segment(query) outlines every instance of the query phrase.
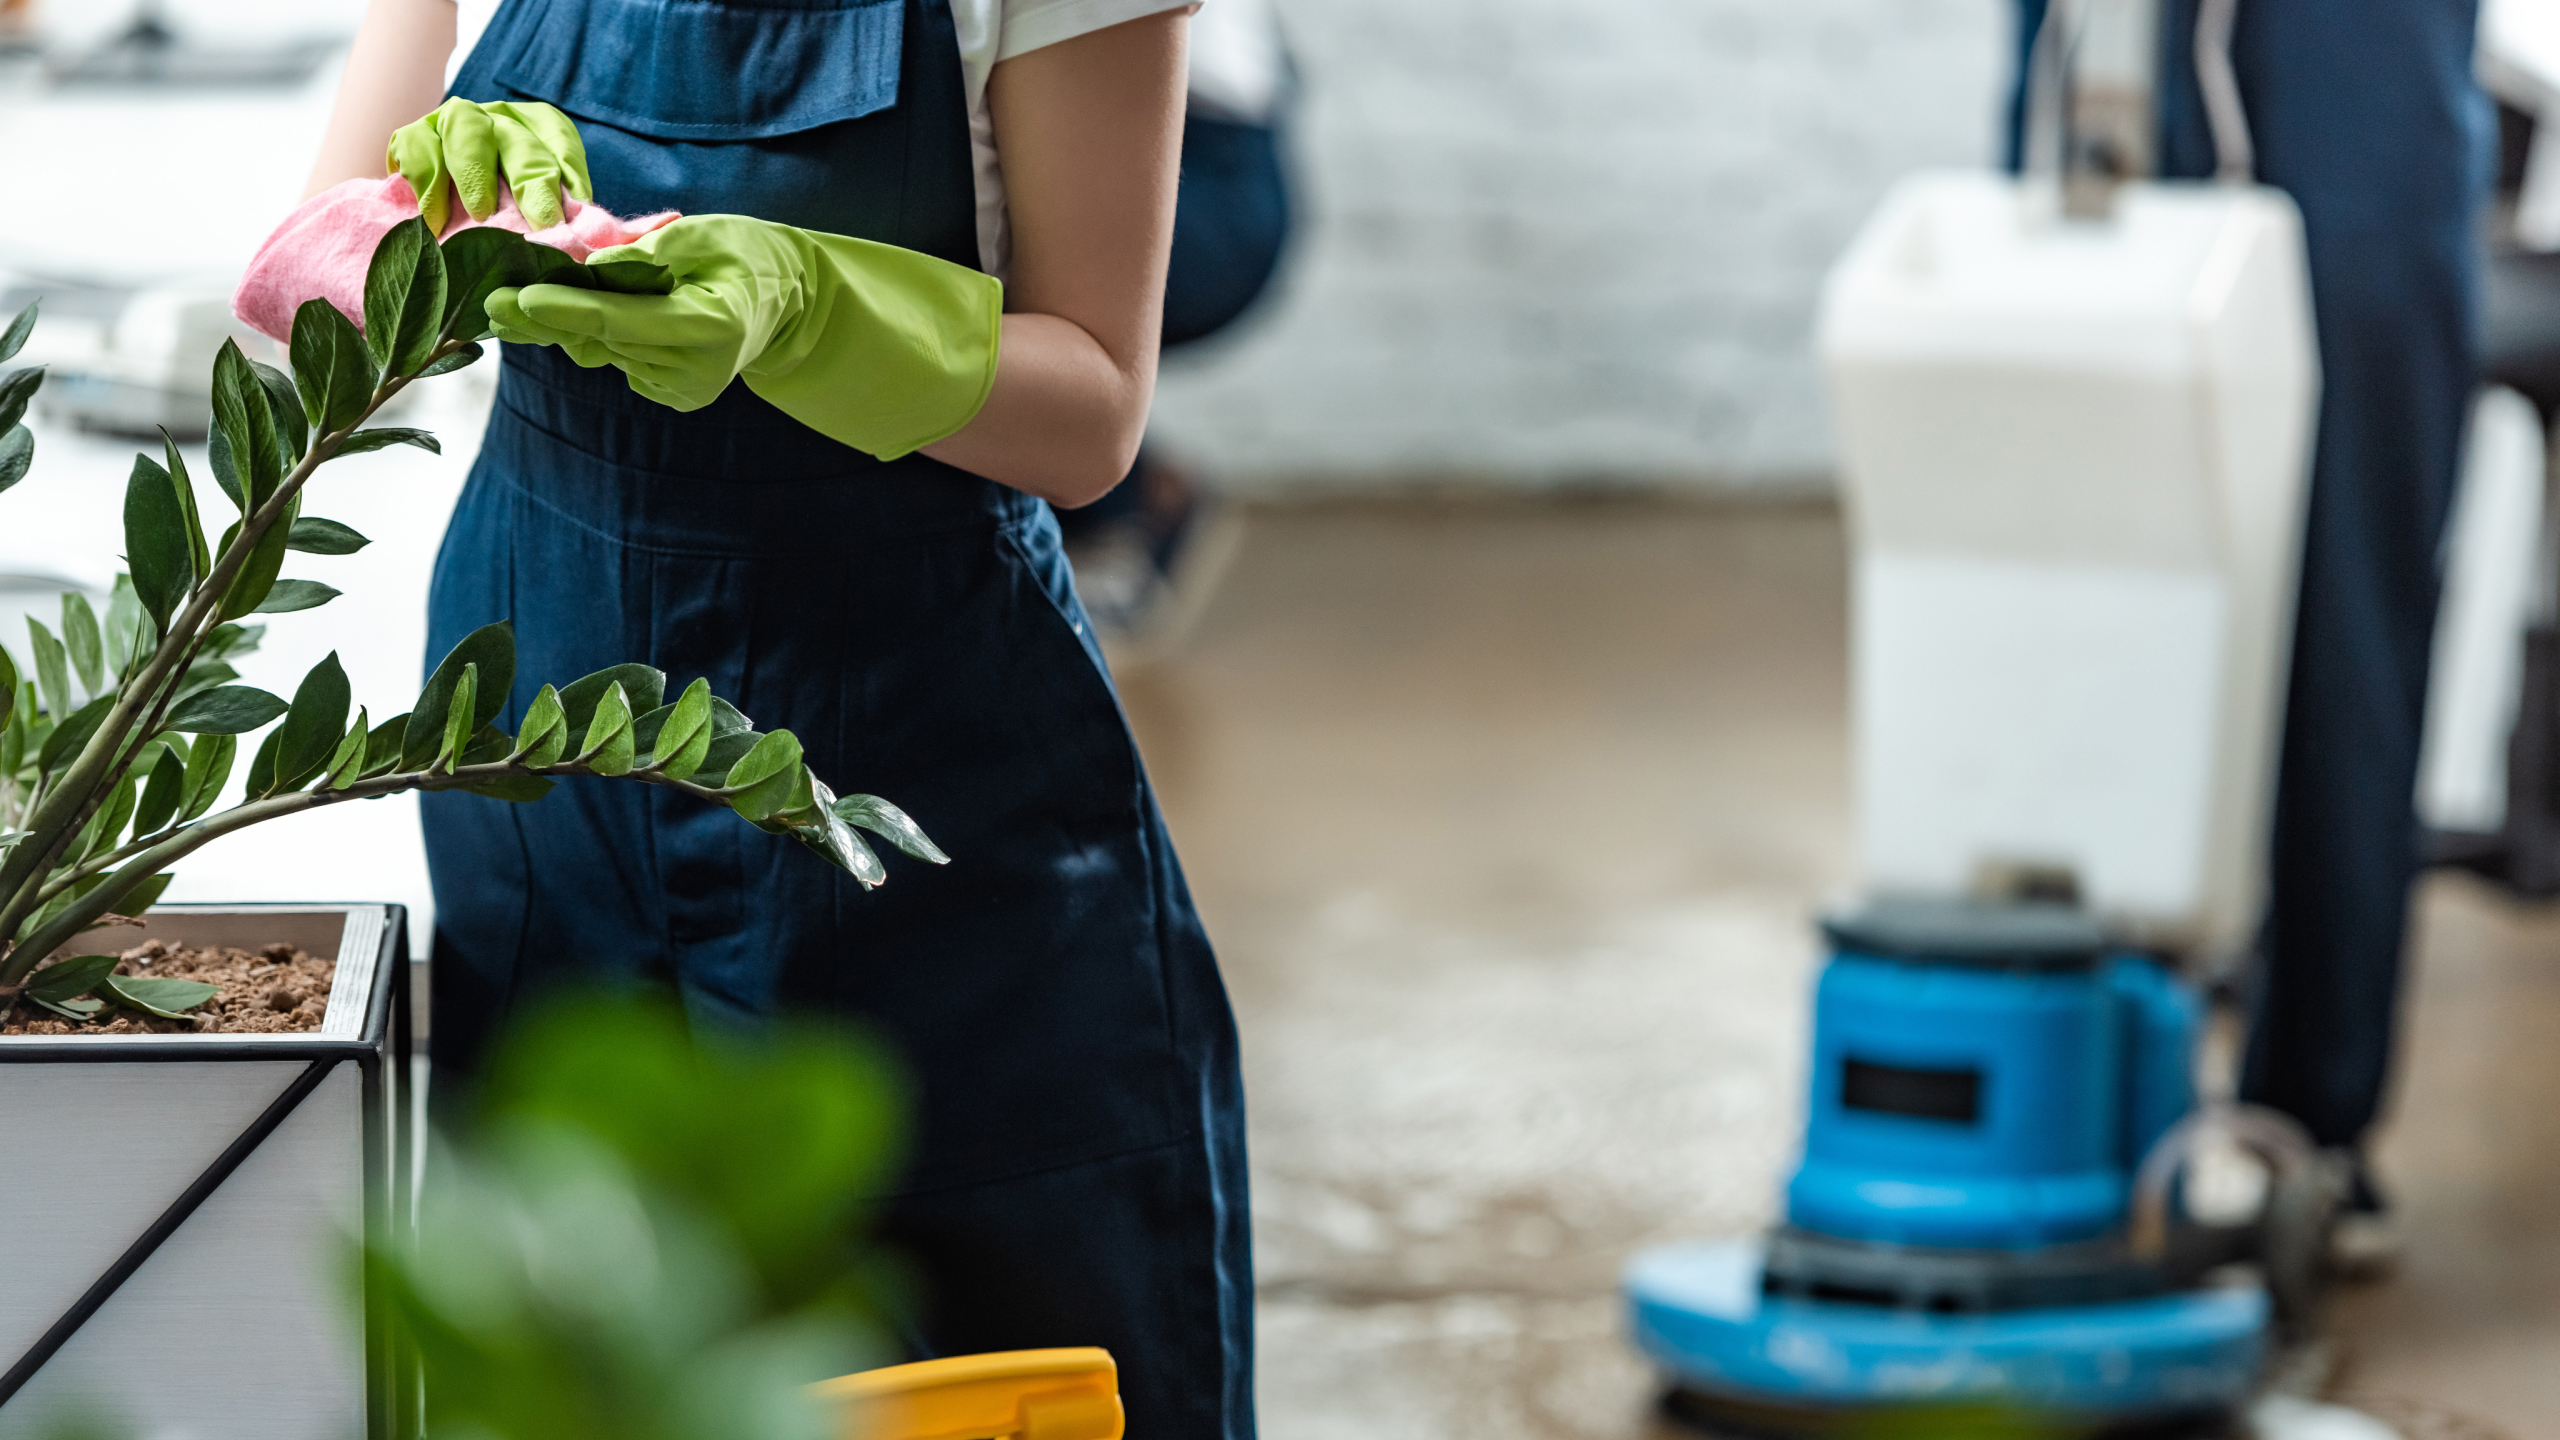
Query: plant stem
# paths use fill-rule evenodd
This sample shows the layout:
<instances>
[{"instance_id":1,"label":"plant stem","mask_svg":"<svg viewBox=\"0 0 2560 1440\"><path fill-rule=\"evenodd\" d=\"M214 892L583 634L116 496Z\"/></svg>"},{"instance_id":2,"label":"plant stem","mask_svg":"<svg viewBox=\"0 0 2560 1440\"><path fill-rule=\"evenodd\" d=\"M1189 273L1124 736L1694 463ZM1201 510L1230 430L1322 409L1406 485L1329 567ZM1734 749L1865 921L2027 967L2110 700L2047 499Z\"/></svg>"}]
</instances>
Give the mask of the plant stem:
<instances>
[{"instance_id":1,"label":"plant stem","mask_svg":"<svg viewBox=\"0 0 2560 1440\"><path fill-rule=\"evenodd\" d=\"M40 904L41 875L48 874L68 840L87 819L82 810L117 779L108 775L147 695L157 701L161 687L200 646L231 586L251 553L279 521L318 466L335 457L346 438L415 378L397 375L382 382L361 414L342 429L314 437L306 453L261 505L243 517L240 533L193 588L185 610L171 623L143 671L119 687L117 701L60 781L47 789L23 826L31 836L0 856L0 943L6 943ZM16 983L42 956L24 957L14 945L0 962L0 985ZM450 340L437 347L420 368L434 363L460 346Z\"/></svg>"},{"instance_id":2,"label":"plant stem","mask_svg":"<svg viewBox=\"0 0 2560 1440\"><path fill-rule=\"evenodd\" d=\"M22 939L0 965L0 987L16 986L49 954L108 913L136 885L213 840L256 823L352 800L377 798L411 790L438 791L463 788L509 777L630 779L674 789L716 804L724 798L723 790L648 771L604 778L578 762L538 768L504 761L459 767L447 773L424 770L376 776L337 790L298 792L249 800L146 842L136 842L83 868L90 875L123 857L126 861L105 882ZM57 877L53 892L85 875Z\"/></svg>"}]
</instances>

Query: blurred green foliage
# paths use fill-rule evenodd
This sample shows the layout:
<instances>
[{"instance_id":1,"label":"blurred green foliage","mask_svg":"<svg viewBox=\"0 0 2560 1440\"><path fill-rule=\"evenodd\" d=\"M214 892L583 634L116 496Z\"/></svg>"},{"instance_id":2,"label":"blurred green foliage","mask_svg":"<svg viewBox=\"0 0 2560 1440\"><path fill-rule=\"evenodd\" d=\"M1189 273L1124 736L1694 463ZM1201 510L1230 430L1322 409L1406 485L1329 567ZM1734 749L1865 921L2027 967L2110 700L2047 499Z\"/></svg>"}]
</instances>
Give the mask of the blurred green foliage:
<instances>
[{"instance_id":1,"label":"blurred green foliage","mask_svg":"<svg viewBox=\"0 0 2560 1440\"><path fill-rule=\"evenodd\" d=\"M897 1160L903 1106L899 1082L875 1049L840 1031L801 1025L750 1038L696 1035L672 1003L581 995L555 1002L512 1033L473 1100L470 1119L431 1157L414 1248L376 1242L361 1259L374 1316L412 1346L425 1374L425 1426L439 1440L824 1440L830 1420L804 1396L805 1383L896 1360L879 1319L887 1269L863 1247L861 1196L884 1190Z\"/></svg>"}]
</instances>

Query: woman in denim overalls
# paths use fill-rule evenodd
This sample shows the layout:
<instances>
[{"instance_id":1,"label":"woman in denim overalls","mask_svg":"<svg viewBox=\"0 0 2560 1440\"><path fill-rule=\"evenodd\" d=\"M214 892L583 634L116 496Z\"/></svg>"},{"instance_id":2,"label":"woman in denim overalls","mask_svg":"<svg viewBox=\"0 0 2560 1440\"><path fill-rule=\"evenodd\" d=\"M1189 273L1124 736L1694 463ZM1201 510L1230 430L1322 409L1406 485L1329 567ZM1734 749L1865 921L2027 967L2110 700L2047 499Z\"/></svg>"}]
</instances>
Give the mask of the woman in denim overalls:
<instances>
[{"instance_id":1,"label":"woman in denim overalls","mask_svg":"<svg viewBox=\"0 0 2560 1440\"><path fill-rule=\"evenodd\" d=\"M1182 11L1157 0L504 0L451 79L455 97L552 104L577 122L598 201L620 212L723 212L880 242L993 272L1008 265L1000 363L984 410L948 440L885 463L797 422L738 383L690 414L635 396L620 369L579 367L554 347L508 344L493 419L434 572L430 655L492 618L513 618L521 656L510 722L536 686L636 657L731 698L763 728L791 728L821 778L893 798L955 858L947 868L898 862L877 891L719 811L638 786L573 785L530 807L460 795L430 797L424 813L437 896L435 1061L465 1071L512 1006L551 982L614 976L672 984L705 1020L813 1010L858 1018L898 1047L918 1085L917 1147L883 1227L926 1281L919 1353L1102 1344L1118 1357L1131 1431L1161 1440L1245 1440L1252 1434L1250 1310L1241 1101L1233 1026L1214 961L1061 554L1049 503L1084 504L1126 471L1151 387L1182 94ZM436 106L454 31L451 0L373 0L314 185L380 172L388 132Z\"/></svg>"}]
</instances>

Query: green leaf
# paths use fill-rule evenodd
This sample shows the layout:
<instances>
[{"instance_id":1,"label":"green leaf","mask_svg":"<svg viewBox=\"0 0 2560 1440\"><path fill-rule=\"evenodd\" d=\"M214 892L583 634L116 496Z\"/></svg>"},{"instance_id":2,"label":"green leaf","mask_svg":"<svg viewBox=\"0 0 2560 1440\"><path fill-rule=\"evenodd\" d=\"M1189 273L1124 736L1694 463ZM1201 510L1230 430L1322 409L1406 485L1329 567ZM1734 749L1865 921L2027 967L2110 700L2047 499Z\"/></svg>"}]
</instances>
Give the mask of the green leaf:
<instances>
[{"instance_id":1,"label":"green leaf","mask_svg":"<svg viewBox=\"0 0 2560 1440\"><path fill-rule=\"evenodd\" d=\"M467 663L457 679L448 702L445 731L432 768L448 771L458 765L474 731L473 710L477 702L479 672L476 663Z\"/></svg>"},{"instance_id":2,"label":"green leaf","mask_svg":"<svg viewBox=\"0 0 2560 1440\"><path fill-rule=\"evenodd\" d=\"M192 696L175 704L165 727L181 733L235 735L253 730L286 713L291 707L287 702L269 692L249 686L225 685Z\"/></svg>"},{"instance_id":3,"label":"green leaf","mask_svg":"<svg viewBox=\"0 0 2560 1440\"><path fill-rule=\"evenodd\" d=\"M128 916L139 916L156 904L175 878L173 874L165 872L137 881L116 903L116 913Z\"/></svg>"},{"instance_id":4,"label":"green leaf","mask_svg":"<svg viewBox=\"0 0 2560 1440\"><path fill-rule=\"evenodd\" d=\"M266 629L265 625L220 624L208 633L198 653L205 658L226 659L253 652L258 649Z\"/></svg>"},{"instance_id":5,"label":"green leaf","mask_svg":"<svg viewBox=\"0 0 2560 1440\"><path fill-rule=\"evenodd\" d=\"M664 704L665 673L643 664L627 663L606 668L583 677L562 688L559 695L569 732L574 736L585 734L591 725L595 709L610 687L620 684L633 714L644 714Z\"/></svg>"},{"instance_id":6,"label":"green leaf","mask_svg":"<svg viewBox=\"0 0 2560 1440\"><path fill-rule=\"evenodd\" d=\"M274 367L253 360L249 363L265 391L287 462L297 460L308 450L308 421L297 388L291 378Z\"/></svg>"},{"instance_id":7,"label":"green leaf","mask_svg":"<svg viewBox=\"0 0 2560 1440\"><path fill-rule=\"evenodd\" d=\"M104 1009L105 1002L93 999L80 999L61 1002L39 1000L34 1002L42 1007L74 1020L81 1021L92 1019Z\"/></svg>"},{"instance_id":8,"label":"green leaf","mask_svg":"<svg viewBox=\"0 0 2560 1440\"><path fill-rule=\"evenodd\" d=\"M244 798L255 799L276 793L275 759L280 731L269 731L255 752L244 778Z\"/></svg>"},{"instance_id":9,"label":"green leaf","mask_svg":"<svg viewBox=\"0 0 2560 1440\"><path fill-rule=\"evenodd\" d=\"M408 717L400 765L408 770L423 769L437 757L446 730L451 696L466 665L479 667L474 710L466 734L493 720L503 708L514 681L516 662L512 622L500 621L468 633L439 663Z\"/></svg>"},{"instance_id":10,"label":"green leaf","mask_svg":"<svg viewBox=\"0 0 2560 1440\"><path fill-rule=\"evenodd\" d=\"M764 788L777 790L781 798L762 816L741 815L769 833L781 834L819 824L816 800L817 782L813 773L802 763L762 783ZM758 809L764 808L760 802L751 802Z\"/></svg>"},{"instance_id":11,"label":"green leaf","mask_svg":"<svg viewBox=\"0 0 2560 1440\"><path fill-rule=\"evenodd\" d=\"M691 739L670 752L662 739L653 752L653 769L671 779L686 779L702 770L714 741L712 729L707 724L695 730Z\"/></svg>"},{"instance_id":12,"label":"green leaf","mask_svg":"<svg viewBox=\"0 0 2560 1440\"><path fill-rule=\"evenodd\" d=\"M553 789L556 782L547 777L510 775L459 787L463 792L518 803L530 803L542 799Z\"/></svg>"},{"instance_id":13,"label":"green leaf","mask_svg":"<svg viewBox=\"0 0 2560 1440\"><path fill-rule=\"evenodd\" d=\"M75 760L96 733L114 704L115 696L111 693L96 697L53 728L39 750L38 769L41 775L52 775Z\"/></svg>"},{"instance_id":14,"label":"green leaf","mask_svg":"<svg viewBox=\"0 0 2560 1440\"><path fill-rule=\"evenodd\" d=\"M218 428L214 428L208 436L208 458L217 486L234 505L245 513L246 508L243 490L227 436Z\"/></svg>"},{"instance_id":15,"label":"green leaf","mask_svg":"<svg viewBox=\"0 0 2560 1440\"><path fill-rule=\"evenodd\" d=\"M342 442L336 454L341 458L382 449L395 444L412 445L432 453L441 454L440 444L431 432L414 428L387 427L356 431Z\"/></svg>"},{"instance_id":16,"label":"green leaf","mask_svg":"<svg viewBox=\"0 0 2560 1440\"><path fill-rule=\"evenodd\" d=\"M201 520L192 482L177 444L163 428L165 466L184 519L190 542L193 572L200 577L211 572L212 558Z\"/></svg>"},{"instance_id":17,"label":"green leaf","mask_svg":"<svg viewBox=\"0 0 2560 1440\"><path fill-rule=\"evenodd\" d=\"M165 634L171 617L183 602L196 577L187 520L167 470L144 455L136 455L124 502L126 557L132 576L134 593L160 633Z\"/></svg>"},{"instance_id":18,"label":"green leaf","mask_svg":"<svg viewBox=\"0 0 2560 1440\"><path fill-rule=\"evenodd\" d=\"M477 341L490 335L485 306L488 295L499 288L548 283L633 294L666 294L672 291L675 278L667 268L643 260L584 266L558 251L495 227L480 227L458 232L442 242L448 281L446 335L464 341Z\"/></svg>"},{"instance_id":19,"label":"green leaf","mask_svg":"<svg viewBox=\"0 0 2560 1440\"><path fill-rule=\"evenodd\" d=\"M495 725L484 725L471 737L461 753L459 763L465 765L481 765L502 762L513 751L514 739L502 728Z\"/></svg>"},{"instance_id":20,"label":"green leaf","mask_svg":"<svg viewBox=\"0 0 2560 1440\"><path fill-rule=\"evenodd\" d=\"M52 920L104 883L107 876L94 875L67 886L38 908L20 932L20 944L26 943L26 938L48 927Z\"/></svg>"},{"instance_id":21,"label":"green leaf","mask_svg":"<svg viewBox=\"0 0 2560 1440\"><path fill-rule=\"evenodd\" d=\"M336 556L355 553L370 543L368 538L342 523L318 517L298 518L289 529L288 549L309 553Z\"/></svg>"},{"instance_id":22,"label":"green leaf","mask_svg":"<svg viewBox=\"0 0 2560 1440\"><path fill-rule=\"evenodd\" d=\"M261 506L273 493L288 467L284 438L264 384L253 365L233 341L226 339L215 360L213 392L214 425L224 436L242 493L240 502L244 514Z\"/></svg>"},{"instance_id":23,"label":"green leaf","mask_svg":"<svg viewBox=\"0 0 2560 1440\"><path fill-rule=\"evenodd\" d=\"M130 574L119 573L113 581L109 604L103 623L107 666L110 675L120 682L128 675L137 656L137 636L142 630L143 610Z\"/></svg>"},{"instance_id":24,"label":"green leaf","mask_svg":"<svg viewBox=\"0 0 2560 1440\"><path fill-rule=\"evenodd\" d=\"M190 747L185 766L181 819L191 821L200 817L212 808L228 779L235 762L238 741L230 734L215 734L201 737Z\"/></svg>"},{"instance_id":25,"label":"green leaf","mask_svg":"<svg viewBox=\"0 0 2560 1440\"><path fill-rule=\"evenodd\" d=\"M853 876L867 889L886 882L888 873L877 854L834 810L835 796L803 766L801 773L806 779L806 801L777 817L789 823L791 835Z\"/></svg>"},{"instance_id":26,"label":"green leaf","mask_svg":"<svg viewBox=\"0 0 2560 1440\"><path fill-rule=\"evenodd\" d=\"M9 707L11 713L5 723L0 723L0 777L16 777L23 768L29 747L41 743L41 737L34 733L39 720L32 682L22 681L17 694L12 696Z\"/></svg>"},{"instance_id":27,"label":"green leaf","mask_svg":"<svg viewBox=\"0 0 2560 1440\"><path fill-rule=\"evenodd\" d=\"M24 984L24 993L33 998L57 1003L85 995L97 987L120 963L119 956L95 954L64 958L35 971Z\"/></svg>"},{"instance_id":28,"label":"green leaf","mask_svg":"<svg viewBox=\"0 0 2560 1440\"><path fill-rule=\"evenodd\" d=\"M200 660L191 665L181 680L175 698L182 699L190 695L228 683L239 678L238 671L229 664L218 661Z\"/></svg>"},{"instance_id":29,"label":"green leaf","mask_svg":"<svg viewBox=\"0 0 2560 1440\"><path fill-rule=\"evenodd\" d=\"M948 864L949 858L904 811L886 800L874 795L856 794L837 799L832 806L835 815L849 823L882 836L907 855L936 864Z\"/></svg>"},{"instance_id":30,"label":"green leaf","mask_svg":"<svg viewBox=\"0 0 2560 1440\"><path fill-rule=\"evenodd\" d=\"M632 708L626 692L618 682L609 686L595 707L579 753L579 760L596 774L610 776L626 774L630 770L635 752L632 730Z\"/></svg>"},{"instance_id":31,"label":"green leaf","mask_svg":"<svg viewBox=\"0 0 2560 1440\"><path fill-rule=\"evenodd\" d=\"M566 749L567 732L564 715L555 688L547 684L540 688L527 710L513 752L506 758L533 766L546 766L555 762Z\"/></svg>"},{"instance_id":32,"label":"green leaf","mask_svg":"<svg viewBox=\"0 0 2560 1440\"><path fill-rule=\"evenodd\" d=\"M430 364L419 372L418 379L431 378L454 372L467 367L482 358L484 352L482 347L475 343L467 343Z\"/></svg>"},{"instance_id":33,"label":"green leaf","mask_svg":"<svg viewBox=\"0 0 2560 1440\"><path fill-rule=\"evenodd\" d=\"M285 788L295 788L323 770L346 733L351 686L334 650L305 675L281 728L275 764L277 777Z\"/></svg>"},{"instance_id":34,"label":"green leaf","mask_svg":"<svg viewBox=\"0 0 2560 1440\"><path fill-rule=\"evenodd\" d=\"M210 983L167 977L122 976L110 974L100 982L99 989L104 996L126 1006L172 1020L190 1019L184 1012L206 1003L218 993L218 987Z\"/></svg>"},{"instance_id":35,"label":"green leaf","mask_svg":"<svg viewBox=\"0 0 2560 1440\"><path fill-rule=\"evenodd\" d=\"M40 299L31 302L16 315L4 332L0 330L0 362L4 362L16 355L30 335L38 317Z\"/></svg>"},{"instance_id":36,"label":"green leaf","mask_svg":"<svg viewBox=\"0 0 2560 1440\"><path fill-rule=\"evenodd\" d=\"M364 289L364 331L370 358L385 378L410 375L423 366L437 342L447 298L447 277L442 253L422 219L412 218L394 226L374 248Z\"/></svg>"},{"instance_id":37,"label":"green leaf","mask_svg":"<svg viewBox=\"0 0 2560 1440\"><path fill-rule=\"evenodd\" d=\"M47 712L58 722L73 711L69 667L63 646L41 622L29 617L28 624L39 686Z\"/></svg>"},{"instance_id":38,"label":"green leaf","mask_svg":"<svg viewBox=\"0 0 2560 1440\"><path fill-rule=\"evenodd\" d=\"M345 429L361 418L380 377L362 334L330 301L316 298L303 303L296 312L291 332L290 357L304 407L318 431L326 433Z\"/></svg>"},{"instance_id":39,"label":"green leaf","mask_svg":"<svg viewBox=\"0 0 2560 1440\"><path fill-rule=\"evenodd\" d=\"M106 801L83 827L72 849L75 862L96 857L115 848L127 822L131 819L136 807L139 787L134 776L128 774L111 791Z\"/></svg>"},{"instance_id":40,"label":"green leaf","mask_svg":"<svg viewBox=\"0 0 2560 1440\"><path fill-rule=\"evenodd\" d=\"M133 818L135 838L156 834L176 819L184 798L186 774L185 765L173 755L164 755L163 759L152 767Z\"/></svg>"},{"instance_id":41,"label":"green leaf","mask_svg":"<svg viewBox=\"0 0 2560 1440\"><path fill-rule=\"evenodd\" d=\"M460 341L479 341L490 334L485 305L488 295L497 289L544 283L575 284L582 266L562 252L532 242L518 235L490 226L460 231L443 242L442 249L448 280L444 334Z\"/></svg>"},{"instance_id":42,"label":"green leaf","mask_svg":"<svg viewBox=\"0 0 2560 1440\"><path fill-rule=\"evenodd\" d=\"M765 737L752 729L720 732L715 722L713 737L695 773L699 775L725 776Z\"/></svg>"},{"instance_id":43,"label":"green leaf","mask_svg":"<svg viewBox=\"0 0 2560 1440\"><path fill-rule=\"evenodd\" d=\"M712 698L707 678L697 678L683 691L660 726L645 738L652 748L649 768L679 779L691 773L710 743ZM690 750L690 765L679 764ZM635 741L643 739L635 725Z\"/></svg>"},{"instance_id":44,"label":"green leaf","mask_svg":"<svg viewBox=\"0 0 2560 1440\"><path fill-rule=\"evenodd\" d=\"M300 506L298 495L288 506L285 514L260 538L230 586L216 615L221 620L232 620L257 611L274 588L285 555L291 527ZM226 551L239 532L238 524L227 530L223 547Z\"/></svg>"},{"instance_id":45,"label":"green leaf","mask_svg":"<svg viewBox=\"0 0 2560 1440\"><path fill-rule=\"evenodd\" d=\"M365 709L359 707L354 724L350 727L326 765L320 789L345 789L363 775L368 752L371 731Z\"/></svg>"},{"instance_id":46,"label":"green leaf","mask_svg":"<svg viewBox=\"0 0 2560 1440\"><path fill-rule=\"evenodd\" d=\"M70 662L85 694L94 695L105 686L102 637L96 614L86 597L78 592L65 592L61 598L64 640Z\"/></svg>"},{"instance_id":47,"label":"green leaf","mask_svg":"<svg viewBox=\"0 0 2560 1440\"><path fill-rule=\"evenodd\" d=\"M45 367L18 369L0 379L0 432L20 424L31 400L45 378Z\"/></svg>"},{"instance_id":48,"label":"green leaf","mask_svg":"<svg viewBox=\"0 0 2560 1440\"><path fill-rule=\"evenodd\" d=\"M389 772L400 762L409 716L405 712L374 727L368 739L363 775L369 777Z\"/></svg>"},{"instance_id":49,"label":"green leaf","mask_svg":"<svg viewBox=\"0 0 2560 1440\"><path fill-rule=\"evenodd\" d=\"M31 468L34 439L31 431L22 424L0 433L0 492L4 492L25 478Z\"/></svg>"},{"instance_id":50,"label":"green leaf","mask_svg":"<svg viewBox=\"0 0 2560 1440\"><path fill-rule=\"evenodd\" d=\"M0 728L8 725L16 709L20 680L16 662L4 646L0 646ZM15 766L0 766L0 782L9 778Z\"/></svg>"},{"instance_id":51,"label":"green leaf","mask_svg":"<svg viewBox=\"0 0 2560 1440\"><path fill-rule=\"evenodd\" d=\"M761 737L727 774L723 787L738 792L729 797L732 809L746 819L762 822L786 805L801 771L802 747L790 730L779 730Z\"/></svg>"},{"instance_id":52,"label":"green leaf","mask_svg":"<svg viewBox=\"0 0 2560 1440\"><path fill-rule=\"evenodd\" d=\"M341 594L339 590L320 582L295 579L280 579L273 584L266 597L251 613L266 614L289 613L316 608Z\"/></svg>"}]
</instances>

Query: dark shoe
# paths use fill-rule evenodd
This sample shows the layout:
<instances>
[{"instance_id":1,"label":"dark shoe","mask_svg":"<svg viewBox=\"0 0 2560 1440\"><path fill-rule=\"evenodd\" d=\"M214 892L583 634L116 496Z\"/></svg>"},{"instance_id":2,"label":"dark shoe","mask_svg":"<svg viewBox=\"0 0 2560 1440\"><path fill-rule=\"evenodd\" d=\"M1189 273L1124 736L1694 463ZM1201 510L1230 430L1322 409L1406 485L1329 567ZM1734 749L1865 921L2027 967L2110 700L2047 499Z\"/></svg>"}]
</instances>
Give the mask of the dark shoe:
<instances>
[{"instance_id":1,"label":"dark shoe","mask_svg":"<svg viewBox=\"0 0 2560 1440\"><path fill-rule=\"evenodd\" d=\"M2363 1282L2384 1279L2398 1267L2406 1243L2394 1213L2373 1179L2369 1166L2360 1155L2354 1161L2352 1188L2331 1233L2329 1249L2332 1272L2340 1281Z\"/></svg>"}]
</instances>

